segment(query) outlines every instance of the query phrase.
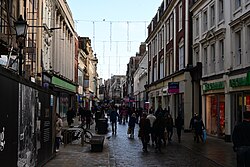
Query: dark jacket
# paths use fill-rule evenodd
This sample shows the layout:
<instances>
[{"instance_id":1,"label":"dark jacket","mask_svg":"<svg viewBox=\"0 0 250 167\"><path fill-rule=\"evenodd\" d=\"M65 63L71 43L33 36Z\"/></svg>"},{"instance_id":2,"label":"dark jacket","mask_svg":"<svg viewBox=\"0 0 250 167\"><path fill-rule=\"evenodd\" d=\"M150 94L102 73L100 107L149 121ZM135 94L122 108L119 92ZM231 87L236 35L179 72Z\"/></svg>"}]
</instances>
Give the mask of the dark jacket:
<instances>
[{"instance_id":1,"label":"dark jacket","mask_svg":"<svg viewBox=\"0 0 250 167\"><path fill-rule=\"evenodd\" d=\"M116 110L112 109L110 113L110 122L116 122L117 120L117 118L119 115Z\"/></svg>"},{"instance_id":2,"label":"dark jacket","mask_svg":"<svg viewBox=\"0 0 250 167\"><path fill-rule=\"evenodd\" d=\"M134 128L135 126L136 121L136 117L131 116L129 119L129 121L128 125L130 128Z\"/></svg>"},{"instance_id":3,"label":"dark jacket","mask_svg":"<svg viewBox=\"0 0 250 167\"><path fill-rule=\"evenodd\" d=\"M243 146L250 146L250 121L245 121L244 119L244 121L236 125L234 128L232 136L232 140L235 148Z\"/></svg>"}]
</instances>

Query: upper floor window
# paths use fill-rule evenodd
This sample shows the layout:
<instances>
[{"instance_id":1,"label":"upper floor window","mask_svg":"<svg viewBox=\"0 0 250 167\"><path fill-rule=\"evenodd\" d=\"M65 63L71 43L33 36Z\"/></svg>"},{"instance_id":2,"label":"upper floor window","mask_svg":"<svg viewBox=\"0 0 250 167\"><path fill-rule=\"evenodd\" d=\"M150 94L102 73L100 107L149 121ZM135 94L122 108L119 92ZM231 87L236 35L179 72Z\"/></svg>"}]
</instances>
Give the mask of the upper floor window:
<instances>
[{"instance_id":1,"label":"upper floor window","mask_svg":"<svg viewBox=\"0 0 250 167\"><path fill-rule=\"evenodd\" d=\"M180 44L179 49L179 70L184 69L184 45L182 44Z\"/></svg>"},{"instance_id":2,"label":"upper floor window","mask_svg":"<svg viewBox=\"0 0 250 167\"><path fill-rule=\"evenodd\" d=\"M215 52L215 44L212 44L211 47L211 62L210 69L211 73L215 72L215 67L216 61L215 57L216 59Z\"/></svg>"},{"instance_id":3,"label":"upper floor window","mask_svg":"<svg viewBox=\"0 0 250 167\"><path fill-rule=\"evenodd\" d=\"M157 64L158 63L154 62L153 73L153 81L156 81L157 79Z\"/></svg>"},{"instance_id":4,"label":"upper floor window","mask_svg":"<svg viewBox=\"0 0 250 167\"><path fill-rule=\"evenodd\" d=\"M224 40L220 40L219 43L219 69L220 71L224 69L224 53L225 55L224 50Z\"/></svg>"},{"instance_id":5,"label":"upper floor window","mask_svg":"<svg viewBox=\"0 0 250 167\"><path fill-rule=\"evenodd\" d=\"M199 36L199 16L197 16L195 20L195 37Z\"/></svg>"},{"instance_id":6,"label":"upper floor window","mask_svg":"<svg viewBox=\"0 0 250 167\"><path fill-rule=\"evenodd\" d=\"M179 23L178 25L179 27L179 32L182 28L182 18L183 20L182 16L183 18L182 13L182 3L180 3L179 8L179 21L178 19Z\"/></svg>"},{"instance_id":7,"label":"upper floor window","mask_svg":"<svg viewBox=\"0 0 250 167\"><path fill-rule=\"evenodd\" d=\"M167 45L169 42L169 40L170 36L169 38L170 33L169 29L170 29L169 19L166 24L166 39Z\"/></svg>"},{"instance_id":8,"label":"upper floor window","mask_svg":"<svg viewBox=\"0 0 250 167\"><path fill-rule=\"evenodd\" d=\"M172 40L173 36L173 26L174 22L173 17L171 14L170 21L170 40Z\"/></svg>"},{"instance_id":9,"label":"upper floor window","mask_svg":"<svg viewBox=\"0 0 250 167\"><path fill-rule=\"evenodd\" d=\"M224 0L219 0L218 11L219 17L219 21L225 20L224 19Z\"/></svg>"},{"instance_id":10,"label":"upper floor window","mask_svg":"<svg viewBox=\"0 0 250 167\"><path fill-rule=\"evenodd\" d=\"M207 55L207 48L204 48L203 53L203 57L204 61L203 66L203 71L204 69L203 74L206 75L207 73L208 62Z\"/></svg>"},{"instance_id":11,"label":"upper floor window","mask_svg":"<svg viewBox=\"0 0 250 167\"><path fill-rule=\"evenodd\" d=\"M235 0L235 10L236 10L241 7L241 0Z\"/></svg>"},{"instance_id":12,"label":"upper floor window","mask_svg":"<svg viewBox=\"0 0 250 167\"><path fill-rule=\"evenodd\" d=\"M160 60L160 67L159 71L160 75L160 79L162 79L164 76L164 60L163 55Z\"/></svg>"},{"instance_id":13,"label":"upper floor window","mask_svg":"<svg viewBox=\"0 0 250 167\"><path fill-rule=\"evenodd\" d=\"M250 42L248 42L247 41L246 51L247 49L247 55L246 53L247 59L247 63L250 63ZM247 40L248 41L250 41L250 25L248 25L247 28L247 38L246 36ZM250 0L249 0L249 1L250 1Z\"/></svg>"},{"instance_id":14,"label":"upper floor window","mask_svg":"<svg viewBox=\"0 0 250 167\"><path fill-rule=\"evenodd\" d=\"M241 64L242 62L241 63L242 55L242 47L241 34L241 30L240 30L236 32L235 33L235 65L237 66Z\"/></svg>"},{"instance_id":15,"label":"upper floor window","mask_svg":"<svg viewBox=\"0 0 250 167\"><path fill-rule=\"evenodd\" d=\"M208 27L208 20L207 11L204 11L203 14L203 32L206 32Z\"/></svg>"},{"instance_id":16,"label":"upper floor window","mask_svg":"<svg viewBox=\"0 0 250 167\"><path fill-rule=\"evenodd\" d=\"M216 26L215 25L215 5L213 5L215 4L211 5L210 10L210 27Z\"/></svg>"}]
</instances>

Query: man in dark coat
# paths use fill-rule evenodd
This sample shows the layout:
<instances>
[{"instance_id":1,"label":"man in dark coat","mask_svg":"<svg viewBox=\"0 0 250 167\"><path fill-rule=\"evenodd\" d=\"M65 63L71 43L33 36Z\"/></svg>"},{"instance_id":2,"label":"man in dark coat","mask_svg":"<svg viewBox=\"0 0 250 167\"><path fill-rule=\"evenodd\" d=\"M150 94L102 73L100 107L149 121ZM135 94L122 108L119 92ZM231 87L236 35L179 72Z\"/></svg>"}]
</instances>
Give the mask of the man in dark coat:
<instances>
[{"instance_id":1,"label":"man in dark coat","mask_svg":"<svg viewBox=\"0 0 250 167\"><path fill-rule=\"evenodd\" d=\"M249 111L243 113L243 118L244 116L243 122L238 123L234 128L232 136L232 140L234 145L234 151L238 152L237 153L237 167L249 167L250 165L250 113Z\"/></svg>"},{"instance_id":2,"label":"man in dark coat","mask_svg":"<svg viewBox=\"0 0 250 167\"><path fill-rule=\"evenodd\" d=\"M143 145L143 152L148 152L147 147L147 145L149 141L150 126L150 122L149 119L146 119L147 115L146 113L143 113L139 123L139 129L140 127L138 137L140 137Z\"/></svg>"}]
</instances>

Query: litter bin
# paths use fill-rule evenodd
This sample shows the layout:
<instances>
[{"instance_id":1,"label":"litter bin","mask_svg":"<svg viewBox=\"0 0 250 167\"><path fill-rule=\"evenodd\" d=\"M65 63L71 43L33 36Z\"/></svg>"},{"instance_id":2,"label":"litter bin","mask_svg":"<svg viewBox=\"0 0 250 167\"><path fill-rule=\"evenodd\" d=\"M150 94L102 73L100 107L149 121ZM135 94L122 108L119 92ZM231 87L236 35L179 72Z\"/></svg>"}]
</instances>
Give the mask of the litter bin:
<instances>
[{"instance_id":1,"label":"litter bin","mask_svg":"<svg viewBox=\"0 0 250 167\"><path fill-rule=\"evenodd\" d=\"M105 118L100 118L99 120L98 118L97 131L99 134L106 134L107 132L108 124L108 120Z\"/></svg>"}]
</instances>

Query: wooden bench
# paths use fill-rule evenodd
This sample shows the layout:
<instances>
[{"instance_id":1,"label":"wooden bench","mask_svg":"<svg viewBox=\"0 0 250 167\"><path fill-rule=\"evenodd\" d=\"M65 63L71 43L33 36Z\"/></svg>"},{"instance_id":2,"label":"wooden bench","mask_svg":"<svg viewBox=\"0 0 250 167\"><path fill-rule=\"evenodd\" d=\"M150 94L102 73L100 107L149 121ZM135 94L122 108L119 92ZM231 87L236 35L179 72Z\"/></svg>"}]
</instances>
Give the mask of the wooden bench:
<instances>
[{"instance_id":1,"label":"wooden bench","mask_svg":"<svg viewBox=\"0 0 250 167\"><path fill-rule=\"evenodd\" d=\"M93 136L90 141L91 147L91 151L94 152L101 152L103 149L104 138L106 137L102 136Z\"/></svg>"}]
</instances>

